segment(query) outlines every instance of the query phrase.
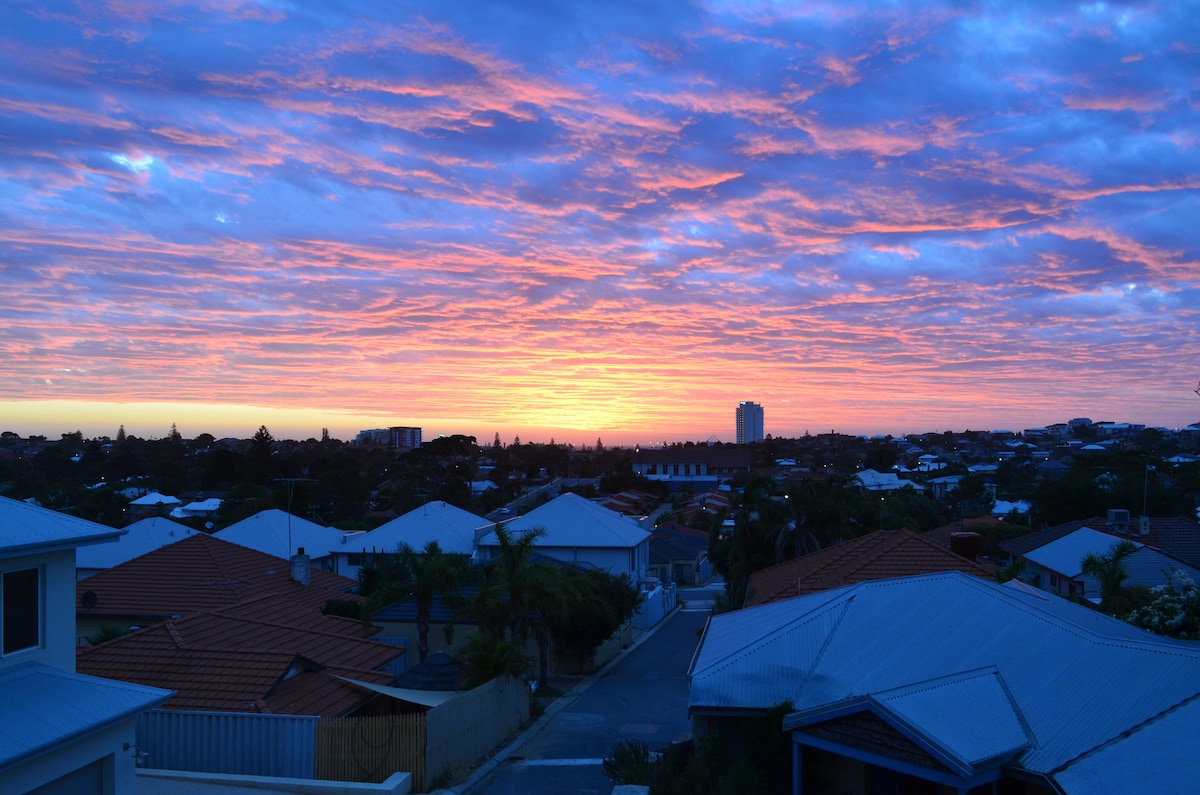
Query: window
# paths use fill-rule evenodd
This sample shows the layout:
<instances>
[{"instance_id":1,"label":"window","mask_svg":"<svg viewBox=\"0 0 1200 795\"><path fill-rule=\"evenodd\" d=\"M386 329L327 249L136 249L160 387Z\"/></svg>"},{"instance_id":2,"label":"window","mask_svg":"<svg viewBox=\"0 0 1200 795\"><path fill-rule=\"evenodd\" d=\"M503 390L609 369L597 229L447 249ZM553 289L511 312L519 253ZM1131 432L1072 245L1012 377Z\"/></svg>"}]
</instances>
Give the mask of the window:
<instances>
[{"instance_id":1,"label":"window","mask_svg":"<svg viewBox=\"0 0 1200 795\"><path fill-rule=\"evenodd\" d=\"M26 649L41 646L40 619L41 605L40 568L21 570L5 572L1 575L3 581L0 602L2 606L2 647L0 655L6 655Z\"/></svg>"}]
</instances>

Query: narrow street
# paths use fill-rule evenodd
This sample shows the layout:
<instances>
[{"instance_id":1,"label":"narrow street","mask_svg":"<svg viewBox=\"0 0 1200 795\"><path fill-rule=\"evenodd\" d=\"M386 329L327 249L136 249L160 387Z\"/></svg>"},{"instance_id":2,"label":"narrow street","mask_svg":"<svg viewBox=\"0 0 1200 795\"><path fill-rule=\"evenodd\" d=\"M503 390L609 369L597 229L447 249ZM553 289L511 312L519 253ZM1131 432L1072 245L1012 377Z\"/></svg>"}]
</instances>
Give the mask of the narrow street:
<instances>
[{"instance_id":1,"label":"narrow street","mask_svg":"<svg viewBox=\"0 0 1200 795\"><path fill-rule=\"evenodd\" d=\"M708 615L707 605L695 599L689 608L676 611L600 678L586 681L552 707L542 726L519 743L491 774L456 791L462 795L557 795L564 792L607 795L614 785L602 772L601 762L617 741L639 739L655 750L691 736L691 726L687 715L688 685L686 672Z\"/></svg>"}]
</instances>

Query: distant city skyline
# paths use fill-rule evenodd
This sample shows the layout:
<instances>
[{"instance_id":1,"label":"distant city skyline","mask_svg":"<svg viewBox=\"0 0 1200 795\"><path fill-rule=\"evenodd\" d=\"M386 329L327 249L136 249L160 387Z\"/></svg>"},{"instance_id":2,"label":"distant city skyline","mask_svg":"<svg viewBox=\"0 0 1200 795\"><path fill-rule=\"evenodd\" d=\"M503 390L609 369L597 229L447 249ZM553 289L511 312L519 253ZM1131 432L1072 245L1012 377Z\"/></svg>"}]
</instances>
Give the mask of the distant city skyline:
<instances>
[{"instance_id":1,"label":"distant city skyline","mask_svg":"<svg viewBox=\"0 0 1200 795\"><path fill-rule=\"evenodd\" d=\"M202 417L183 415L184 421L167 419L175 415L163 403L117 409L112 416L132 417L132 421L109 422L106 418L72 422L35 418L13 422L0 419L0 432L13 431L24 437L39 435L55 441L64 433L82 432L85 438L114 437L122 426L127 434L144 438L166 438L173 424L186 440L207 432L217 437L250 438L264 424L276 439L319 439L326 428L333 438L352 443L362 431L398 426L394 419L375 417L376 423L357 424L357 415L292 412L252 407L237 407L232 421L215 419L208 425L195 421ZM474 436L478 444L486 447L498 433L504 446L518 438L523 442L572 444L578 447L592 447L598 439L608 446L654 446L662 443L719 441L737 443L736 425L730 423L727 414L724 426L673 434L633 431L605 431L521 426L482 427L476 426L424 426L417 423L405 423L419 432L424 443L439 436L461 435ZM1177 430L1200 421L1167 426L1128 417L1110 416L1080 411L1035 422L990 424L978 423L897 428L856 428L815 425L795 431L778 432L765 428L764 438L797 438L834 432L858 436L903 436L911 434L975 431L1009 431L1017 433L1086 417L1094 422L1126 423Z\"/></svg>"},{"instance_id":2,"label":"distant city skyline","mask_svg":"<svg viewBox=\"0 0 1200 795\"><path fill-rule=\"evenodd\" d=\"M168 433L250 436L260 424L285 438L410 424L438 434L624 444L731 437L729 410L750 393L769 410L773 436L836 431L872 435L945 429L1030 427L1080 414L1174 428L1200 420L1200 151L1195 2L1054 4L669 2L485 2L164 4L147 0L84 4L7 2L0 17L0 424L17 432Z\"/></svg>"}]
</instances>

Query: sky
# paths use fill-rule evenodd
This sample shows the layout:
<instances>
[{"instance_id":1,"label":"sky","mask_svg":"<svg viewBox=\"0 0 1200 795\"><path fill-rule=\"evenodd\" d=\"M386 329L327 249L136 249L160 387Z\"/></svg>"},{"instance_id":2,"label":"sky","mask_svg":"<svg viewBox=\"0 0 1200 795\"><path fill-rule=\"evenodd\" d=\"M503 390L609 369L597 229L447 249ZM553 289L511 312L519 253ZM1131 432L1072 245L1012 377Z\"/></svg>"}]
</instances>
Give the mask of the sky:
<instances>
[{"instance_id":1,"label":"sky","mask_svg":"<svg viewBox=\"0 0 1200 795\"><path fill-rule=\"evenodd\" d=\"M552 0L424 2L82 0L78 3L7 0L0 7L0 431L163 437L170 431L249 437L264 423L277 438L352 437L360 429L412 424L436 434L581 444L733 439L738 402L763 404L767 434L888 433L1035 427L1079 417L1179 428L1200 418L1200 2L725 2Z\"/></svg>"}]
</instances>

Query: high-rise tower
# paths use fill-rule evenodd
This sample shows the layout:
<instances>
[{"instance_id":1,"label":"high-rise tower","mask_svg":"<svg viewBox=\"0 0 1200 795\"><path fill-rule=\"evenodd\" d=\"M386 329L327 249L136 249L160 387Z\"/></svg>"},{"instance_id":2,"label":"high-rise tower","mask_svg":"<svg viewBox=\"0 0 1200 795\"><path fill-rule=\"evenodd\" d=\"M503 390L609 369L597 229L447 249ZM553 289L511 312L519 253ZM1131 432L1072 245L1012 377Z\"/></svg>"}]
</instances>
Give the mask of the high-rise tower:
<instances>
[{"instance_id":1,"label":"high-rise tower","mask_svg":"<svg viewBox=\"0 0 1200 795\"><path fill-rule=\"evenodd\" d=\"M744 401L738 404L736 412L736 431L737 443L741 444L764 440L764 413L761 405L748 401Z\"/></svg>"}]
</instances>

